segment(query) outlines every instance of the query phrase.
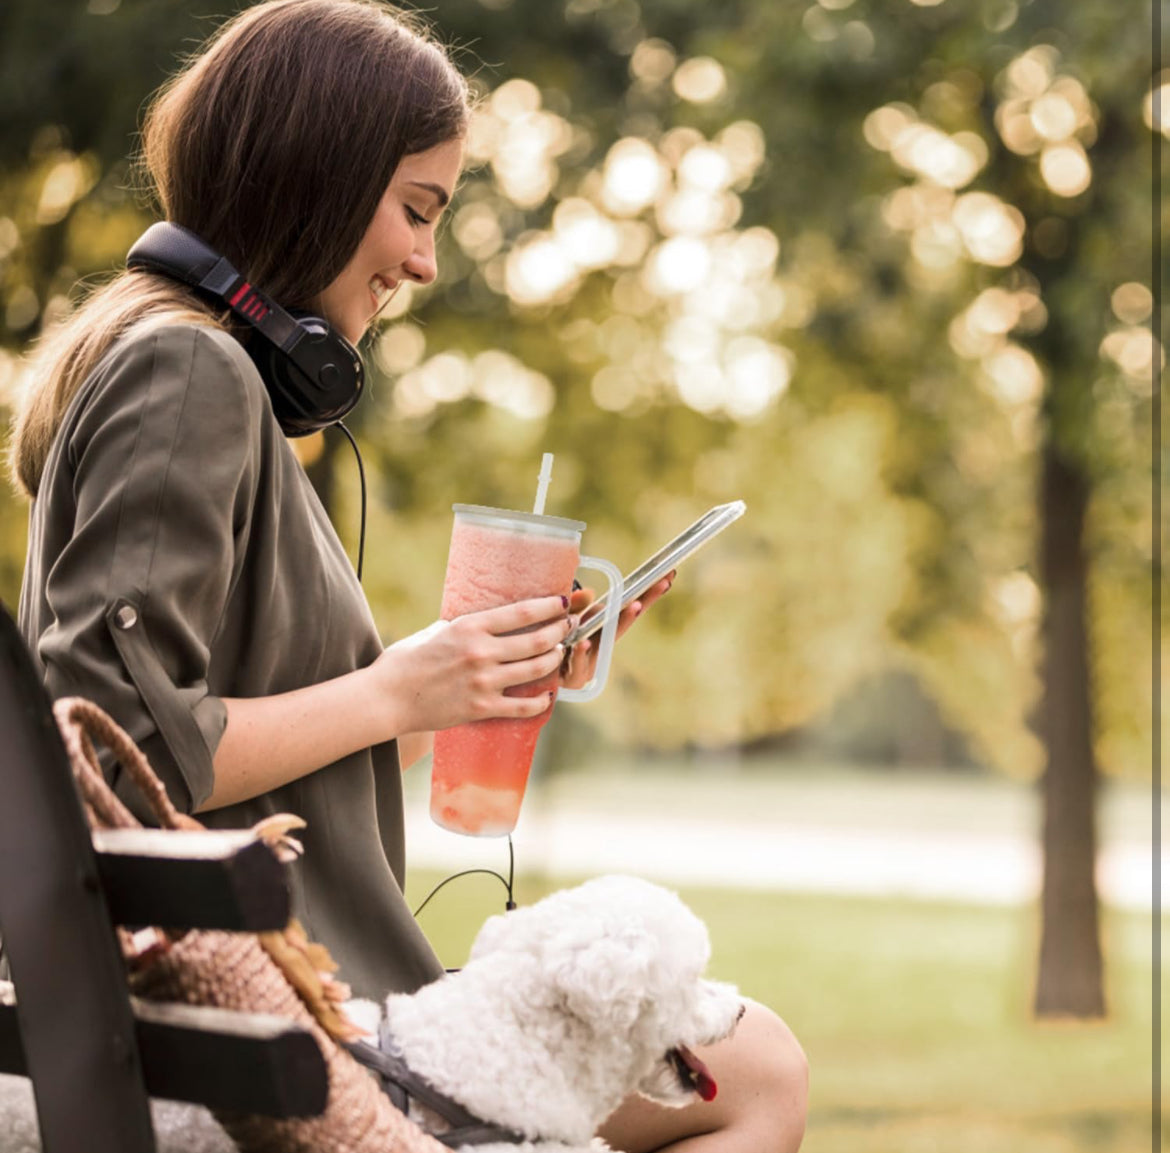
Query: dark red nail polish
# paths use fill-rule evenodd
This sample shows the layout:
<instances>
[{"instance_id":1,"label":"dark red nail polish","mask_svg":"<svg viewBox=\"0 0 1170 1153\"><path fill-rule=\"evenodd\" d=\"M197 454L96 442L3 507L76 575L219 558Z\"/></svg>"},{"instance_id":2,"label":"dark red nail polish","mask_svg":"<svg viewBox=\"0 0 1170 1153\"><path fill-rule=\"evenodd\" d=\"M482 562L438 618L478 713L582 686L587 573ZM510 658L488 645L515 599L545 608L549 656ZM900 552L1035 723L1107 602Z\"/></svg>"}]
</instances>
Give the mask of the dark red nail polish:
<instances>
[{"instance_id":1,"label":"dark red nail polish","mask_svg":"<svg viewBox=\"0 0 1170 1153\"><path fill-rule=\"evenodd\" d=\"M567 596L562 595L561 597L563 608L567 610L569 607L570 602Z\"/></svg>"}]
</instances>

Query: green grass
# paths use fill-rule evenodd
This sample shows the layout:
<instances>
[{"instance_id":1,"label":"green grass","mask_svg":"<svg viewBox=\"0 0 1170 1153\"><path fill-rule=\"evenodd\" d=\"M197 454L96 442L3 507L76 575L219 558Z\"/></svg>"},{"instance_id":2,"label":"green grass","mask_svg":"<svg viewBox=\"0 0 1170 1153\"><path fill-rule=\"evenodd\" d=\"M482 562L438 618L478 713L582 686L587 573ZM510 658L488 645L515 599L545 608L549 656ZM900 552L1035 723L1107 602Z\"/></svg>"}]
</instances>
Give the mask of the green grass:
<instances>
[{"instance_id":1,"label":"green grass","mask_svg":"<svg viewBox=\"0 0 1170 1153\"><path fill-rule=\"evenodd\" d=\"M806 1049L812 1073L812 1098L805 1153L1138 1153L1157 1148L1151 1141L1151 977L1150 919L1145 915L1106 913L1104 924L1110 1017L1099 1024L1035 1024L1028 1013L1038 930L1031 910L771 893L682 889L682 896L709 925L714 947L711 975L736 982L746 993L770 1005L788 1021ZM419 917L447 965L462 964L479 923L504 906L502 885L478 875L450 884ZM555 883L524 874L517 880L517 901L534 901ZM441 876L419 871L408 878L408 896L416 906Z\"/></svg>"}]
</instances>

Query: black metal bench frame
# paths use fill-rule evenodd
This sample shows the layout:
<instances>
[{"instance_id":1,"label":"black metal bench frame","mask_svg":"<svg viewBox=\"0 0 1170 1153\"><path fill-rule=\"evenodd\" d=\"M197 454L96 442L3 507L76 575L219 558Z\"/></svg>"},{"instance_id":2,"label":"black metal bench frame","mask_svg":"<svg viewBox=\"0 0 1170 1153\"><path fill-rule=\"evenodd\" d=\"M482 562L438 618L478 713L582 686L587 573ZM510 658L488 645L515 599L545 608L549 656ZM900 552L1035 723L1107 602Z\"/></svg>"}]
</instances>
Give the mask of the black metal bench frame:
<instances>
[{"instance_id":1,"label":"black metal bench frame","mask_svg":"<svg viewBox=\"0 0 1170 1153\"><path fill-rule=\"evenodd\" d=\"M120 830L91 837L47 696L13 619L0 605L0 933L17 1004L0 1006L0 1072L23 1074L32 1081L43 1153L154 1153L156 1147L148 1100L152 1095L276 1117L319 1115L326 1105L326 1070L321 1051L308 1031L280 1018L177 1005L145 1004L130 996L115 928L116 924L259 931L284 927L290 911L286 871L267 847L245 834Z\"/></svg>"}]
</instances>

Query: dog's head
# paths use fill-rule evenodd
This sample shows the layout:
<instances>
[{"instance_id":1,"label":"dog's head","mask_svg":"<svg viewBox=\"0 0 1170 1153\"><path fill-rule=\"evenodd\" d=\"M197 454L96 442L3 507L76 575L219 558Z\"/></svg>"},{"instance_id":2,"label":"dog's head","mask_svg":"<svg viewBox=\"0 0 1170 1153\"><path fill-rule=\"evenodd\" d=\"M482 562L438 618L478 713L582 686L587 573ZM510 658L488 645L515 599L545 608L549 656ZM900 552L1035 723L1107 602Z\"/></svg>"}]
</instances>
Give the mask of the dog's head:
<instances>
[{"instance_id":1,"label":"dog's head","mask_svg":"<svg viewBox=\"0 0 1170 1153\"><path fill-rule=\"evenodd\" d=\"M490 957L506 964L522 983L525 1002L559 1014L579 1037L585 1069L578 1074L597 1081L608 1069L622 1095L633 1090L664 1104L681 1107L699 1097L709 1101L716 1093L715 1079L692 1050L730 1036L743 1012L743 1002L734 987L702 978L711 951L705 926L674 893L638 878L609 875L551 895L534 905L491 918L480 931L472 950L469 967Z\"/></svg>"}]
</instances>

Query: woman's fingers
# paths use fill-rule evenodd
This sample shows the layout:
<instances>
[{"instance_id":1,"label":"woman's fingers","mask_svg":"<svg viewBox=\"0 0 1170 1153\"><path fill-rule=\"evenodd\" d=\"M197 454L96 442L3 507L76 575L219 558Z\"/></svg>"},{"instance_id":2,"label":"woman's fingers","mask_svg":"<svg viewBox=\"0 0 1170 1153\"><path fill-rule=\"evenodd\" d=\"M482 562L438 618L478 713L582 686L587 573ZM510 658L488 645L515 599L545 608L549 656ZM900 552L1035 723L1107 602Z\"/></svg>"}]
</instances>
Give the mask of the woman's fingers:
<instances>
[{"instance_id":1,"label":"woman's fingers","mask_svg":"<svg viewBox=\"0 0 1170 1153\"><path fill-rule=\"evenodd\" d=\"M575 625L575 617L562 617L529 631L496 638L493 647L494 658L501 662L513 662L522 661L539 654L547 653L559 646Z\"/></svg>"},{"instance_id":2,"label":"woman's fingers","mask_svg":"<svg viewBox=\"0 0 1170 1153\"><path fill-rule=\"evenodd\" d=\"M592 588L582 587L572 591L570 595L570 611L575 614L581 613L586 608L596 600L596 592Z\"/></svg>"},{"instance_id":3,"label":"woman's fingers","mask_svg":"<svg viewBox=\"0 0 1170 1153\"><path fill-rule=\"evenodd\" d=\"M460 619L481 627L487 632L497 635L511 633L553 620L567 617L569 610L569 598L564 596L552 596L526 600L466 615Z\"/></svg>"},{"instance_id":4,"label":"woman's fingers","mask_svg":"<svg viewBox=\"0 0 1170 1153\"><path fill-rule=\"evenodd\" d=\"M567 660L562 663L561 678L564 686L574 688L583 686L592 678L597 662L599 633L594 633L590 639L578 642L572 646ZM644 612L671 589L677 570L672 570L639 598L628 605L619 613L616 637L621 637ZM585 589L573 593L574 598L587 593L592 602L592 590ZM572 605L573 611L577 611L577 604L575 599Z\"/></svg>"},{"instance_id":5,"label":"woman's fingers","mask_svg":"<svg viewBox=\"0 0 1170 1153\"><path fill-rule=\"evenodd\" d=\"M502 690L525 685L558 671L565 654L564 646L558 643L554 648L532 657L498 666L492 677Z\"/></svg>"}]
</instances>

